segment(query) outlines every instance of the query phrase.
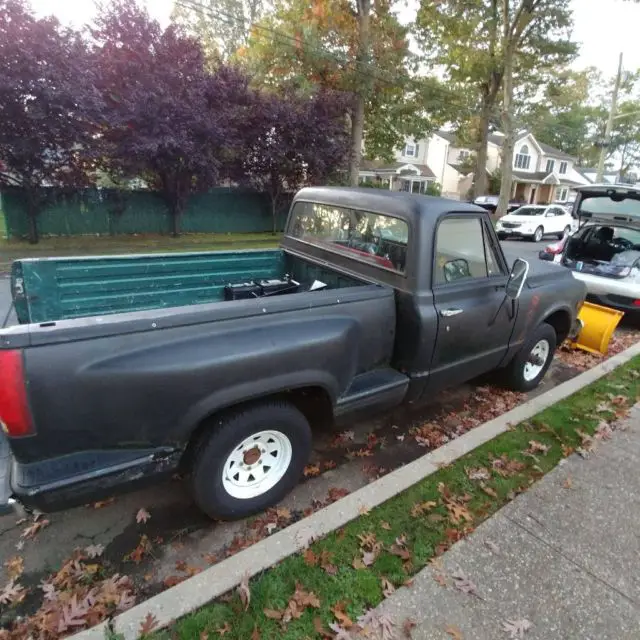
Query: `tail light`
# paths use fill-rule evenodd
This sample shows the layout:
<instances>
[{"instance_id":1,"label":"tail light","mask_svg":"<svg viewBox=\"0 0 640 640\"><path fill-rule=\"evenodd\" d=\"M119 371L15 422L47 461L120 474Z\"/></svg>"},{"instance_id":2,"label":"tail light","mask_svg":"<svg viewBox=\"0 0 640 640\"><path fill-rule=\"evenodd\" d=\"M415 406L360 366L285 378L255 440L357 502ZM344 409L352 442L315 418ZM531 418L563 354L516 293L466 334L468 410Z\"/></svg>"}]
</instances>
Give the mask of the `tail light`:
<instances>
[{"instance_id":1,"label":"tail light","mask_svg":"<svg viewBox=\"0 0 640 640\"><path fill-rule=\"evenodd\" d=\"M7 434L14 437L27 435L33 432L33 425L27 399L26 389L24 379L24 370L21 350L0 350L0 423Z\"/></svg>"},{"instance_id":2,"label":"tail light","mask_svg":"<svg viewBox=\"0 0 640 640\"><path fill-rule=\"evenodd\" d=\"M640 309L640 299L636 299L633 303L634 308L635 307L639 307Z\"/></svg>"}]
</instances>

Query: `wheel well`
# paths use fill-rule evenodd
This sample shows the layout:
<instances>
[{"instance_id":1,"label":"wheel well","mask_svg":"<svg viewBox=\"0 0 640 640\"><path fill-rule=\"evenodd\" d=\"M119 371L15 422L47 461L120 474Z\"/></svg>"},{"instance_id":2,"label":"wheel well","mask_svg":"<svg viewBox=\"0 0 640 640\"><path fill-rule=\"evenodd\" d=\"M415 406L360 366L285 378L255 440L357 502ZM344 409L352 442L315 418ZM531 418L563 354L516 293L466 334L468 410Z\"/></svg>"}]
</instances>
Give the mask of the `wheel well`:
<instances>
[{"instance_id":1,"label":"wheel well","mask_svg":"<svg viewBox=\"0 0 640 640\"><path fill-rule=\"evenodd\" d=\"M547 317L544 322L552 326L556 332L557 340L557 346L560 346L569 335L571 328L571 319L569 313L564 310L559 310Z\"/></svg>"},{"instance_id":2,"label":"wheel well","mask_svg":"<svg viewBox=\"0 0 640 640\"><path fill-rule=\"evenodd\" d=\"M182 470L189 469L193 454L198 445L210 430L215 428L214 422L222 419L225 415L234 411L241 407L260 404L272 401L284 401L293 404L307 419L312 429L330 425L333 421L333 406L328 392L324 388L315 386L292 389L252 399L248 401L242 401L222 408L204 417L193 430L181 459L180 466Z\"/></svg>"}]
</instances>

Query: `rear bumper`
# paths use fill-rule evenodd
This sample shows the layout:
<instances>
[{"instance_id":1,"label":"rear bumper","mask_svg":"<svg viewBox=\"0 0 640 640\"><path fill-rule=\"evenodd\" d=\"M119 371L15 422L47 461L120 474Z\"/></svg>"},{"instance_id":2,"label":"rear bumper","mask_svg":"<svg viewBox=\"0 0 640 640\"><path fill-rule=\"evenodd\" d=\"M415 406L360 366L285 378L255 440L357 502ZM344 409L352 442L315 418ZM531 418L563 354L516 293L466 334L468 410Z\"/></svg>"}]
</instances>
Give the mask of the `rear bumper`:
<instances>
[{"instance_id":1,"label":"rear bumper","mask_svg":"<svg viewBox=\"0 0 640 640\"><path fill-rule=\"evenodd\" d=\"M630 314L640 314L640 307L634 304L636 300L640 300L640 284L634 283L624 279L619 280L571 271L575 278L584 282L587 288L588 299L595 303L624 311Z\"/></svg>"}]
</instances>

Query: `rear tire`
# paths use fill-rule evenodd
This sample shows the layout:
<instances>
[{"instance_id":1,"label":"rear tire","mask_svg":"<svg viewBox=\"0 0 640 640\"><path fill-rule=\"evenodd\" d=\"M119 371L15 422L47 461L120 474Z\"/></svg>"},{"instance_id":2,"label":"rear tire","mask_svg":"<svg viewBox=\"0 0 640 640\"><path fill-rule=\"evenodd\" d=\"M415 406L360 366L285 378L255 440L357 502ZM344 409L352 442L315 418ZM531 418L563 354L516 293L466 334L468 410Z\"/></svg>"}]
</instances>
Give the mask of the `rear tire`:
<instances>
[{"instance_id":1,"label":"rear tire","mask_svg":"<svg viewBox=\"0 0 640 640\"><path fill-rule=\"evenodd\" d=\"M192 467L191 484L194 500L200 509L213 519L238 519L260 512L282 500L297 484L310 455L312 444L311 428L305 416L294 406L285 402L274 401L251 405L216 419L211 426L211 432L201 440L195 453Z\"/></svg>"},{"instance_id":2,"label":"rear tire","mask_svg":"<svg viewBox=\"0 0 640 640\"><path fill-rule=\"evenodd\" d=\"M538 242L542 241L544 234L544 230L542 226L539 226L535 231L532 237L532 241L537 243Z\"/></svg>"},{"instance_id":3,"label":"rear tire","mask_svg":"<svg viewBox=\"0 0 640 640\"><path fill-rule=\"evenodd\" d=\"M526 392L535 389L543 379L553 359L557 341L556 333L553 327L547 323L543 323L534 330L529 338L504 371L503 379L508 387L516 391Z\"/></svg>"}]
</instances>

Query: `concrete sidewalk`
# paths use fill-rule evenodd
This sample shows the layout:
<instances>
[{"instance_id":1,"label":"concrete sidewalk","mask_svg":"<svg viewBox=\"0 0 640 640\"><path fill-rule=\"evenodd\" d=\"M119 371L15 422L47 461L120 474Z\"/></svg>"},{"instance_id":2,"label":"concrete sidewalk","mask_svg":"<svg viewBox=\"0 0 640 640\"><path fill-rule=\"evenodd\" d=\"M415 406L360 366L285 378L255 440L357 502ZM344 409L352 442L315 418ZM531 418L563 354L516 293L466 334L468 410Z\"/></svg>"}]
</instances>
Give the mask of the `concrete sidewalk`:
<instances>
[{"instance_id":1,"label":"concrete sidewalk","mask_svg":"<svg viewBox=\"0 0 640 640\"><path fill-rule=\"evenodd\" d=\"M483 524L467 539L457 544L441 557L441 568L429 566L419 573L410 587L399 589L378 607L377 613L388 615L400 628L406 618L413 618L417 625L412 632L413 639L452 639L458 629L464 640L495 640L521 637L525 640L620 640L640 637L640 405L636 405L628 419L621 423L611 439L597 444L596 451L586 460L576 455L570 457L528 491L520 496ZM475 585L477 596L464 593L454 587L451 577L459 571ZM520 635L506 631L502 626L506 620L531 622L531 628ZM446 576L448 587L442 587L435 579L437 573Z\"/></svg>"}]
</instances>

